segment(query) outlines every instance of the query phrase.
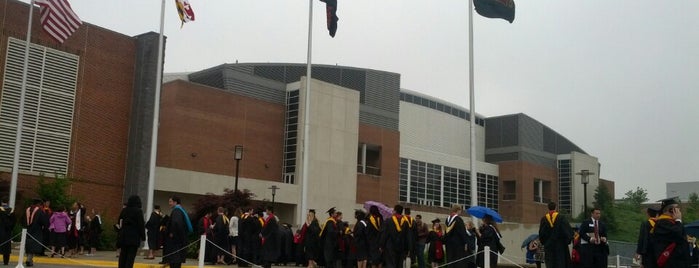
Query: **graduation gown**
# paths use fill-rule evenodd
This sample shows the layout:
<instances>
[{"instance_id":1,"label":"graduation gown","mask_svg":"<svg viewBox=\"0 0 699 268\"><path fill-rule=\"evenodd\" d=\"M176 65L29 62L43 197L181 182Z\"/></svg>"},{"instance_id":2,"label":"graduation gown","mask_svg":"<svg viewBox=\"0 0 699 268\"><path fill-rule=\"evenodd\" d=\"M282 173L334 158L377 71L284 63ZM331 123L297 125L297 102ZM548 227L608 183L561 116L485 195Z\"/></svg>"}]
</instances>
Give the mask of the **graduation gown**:
<instances>
[{"instance_id":1,"label":"graduation gown","mask_svg":"<svg viewBox=\"0 0 699 268\"><path fill-rule=\"evenodd\" d=\"M356 251L355 253L356 259L360 261L369 259L368 258L369 244L367 236L366 231L368 227L366 220L361 220L356 223L354 227L353 234L353 241Z\"/></svg>"},{"instance_id":2,"label":"graduation gown","mask_svg":"<svg viewBox=\"0 0 699 268\"><path fill-rule=\"evenodd\" d=\"M339 252L339 243L340 233L337 222L334 218L330 217L326 221L320 232L320 239L323 251L323 254L326 266L330 267L334 267L334 262L341 259Z\"/></svg>"},{"instance_id":3,"label":"graduation gown","mask_svg":"<svg viewBox=\"0 0 699 268\"><path fill-rule=\"evenodd\" d=\"M303 242L302 243L305 250L305 256L308 260L312 260L317 261L320 259L320 240L319 236L321 228L316 218L309 224L305 224L303 228L304 228Z\"/></svg>"},{"instance_id":4,"label":"graduation gown","mask_svg":"<svg viewBox=\"0 0 699 268\"><path fill-rule=\"evenodd\" d=\"M163 261L167 263L184 263L186 259L187 249L174 254L169 254L179 250L187 245L187 233L188 233L186 220L184 213L179 209L173 208L167 224L165 243L163 253L164 256Z\"/></svg>"},{"instance_id":5,"label":"graduation gown","mask_svg":"<svg viewBox=\"0 0 699 268\"><path fill-rule=\"evenodd\" d=\"M468 240L468 235L466 232L466 228L462 218L457 215L450 215L445 221L447 226L444 238L447 257L447 262L450 262L461 259L467 256L465 250ZM450 264L449 267L466 267L466 260ZM474 245L468 245L471 250Z\"/></svg>"},{"instance_id":6,"label":"graduation gown","mask_svg":"<svg viewBox=\"0 0 699 268\"><path fill-rule=\"evenodd\" d=\"M384 256L383 257L385 263L385 267L388 268L402 267L403 259L407 256L409 248L408 247L408 237L410 230L410 228L406 222L402 221L402 217L399 215L393 215L393 216L385 220L382 227L379 244L383 251Z\"/></svg>"},{"instance_id":7,"label":"graduation gown","mask_svg":"<svg viewBox=\"0 0 699 268\"><path fill-rule=\"evenodd\" d=\"M367 223L366 234L368 246L368 259L369 263L374 265L378 265L382 263L382 254L379 249L380 245L380 236L381 230L383 223L382 217L374 216L369 216L367 219Z\"/></svg>"},{"instance_id":8,"label":"graduation gown","mask_svg":"<svg viewBox=\"0 0 699 268\"><path fill-rule=\"evenodd\" d=\"M656 259L657 260L662 253L670 244L675 243L675 246L670 255L664 267L681 268L690 267L689 245L687 241L683 224L681 222L677 222L667 215L661 215L657 220L654 229L653 240L653 249Z\"/></svg>"},{"instance_id":9,"label":"graduation gown","mask_svg":"<svg viewBox=\"0 0 699 268\"><path fill-rule=\"evenodd\" d=\"M279 226L275 217L273 214L268 214L268 216L261 227L261 234L262 238L261 245L261 258L263 262L268 266L279 259L281 250L281 245L279 235Z\"/></svg>"},{"instance_id":10,"label":"graduation gown","mask_svg":"<svg viewBox=\"0 0 699 268\"><path fill-rule=\"evenodd\" d=\"M565 217L556 213L556 217L552 219L553 226L545 216L541 218L539 230L539 239L544 246L545 256L545 262L547 267L567 268L571 266L570 260L571 260L570 252L568 246L571 242L573 238L573 234L569 224Z\"/></svg>"},{"instance_id":11,"label":"graduation gown","mask_svg":"<svg viewBox=\"0 0 699 268\"><path fill-rule=\"evenodd\" d=\"M40 207L34 206L30 206L26 211L25 220L25 224L27 227L27 233L33 237L33 239L27 239L25 247L27 253L39 254L42 252L43 248L40 243L43 243L43 230L48 227L48 222L43 211Z\"/></svg>"}]
</instances>

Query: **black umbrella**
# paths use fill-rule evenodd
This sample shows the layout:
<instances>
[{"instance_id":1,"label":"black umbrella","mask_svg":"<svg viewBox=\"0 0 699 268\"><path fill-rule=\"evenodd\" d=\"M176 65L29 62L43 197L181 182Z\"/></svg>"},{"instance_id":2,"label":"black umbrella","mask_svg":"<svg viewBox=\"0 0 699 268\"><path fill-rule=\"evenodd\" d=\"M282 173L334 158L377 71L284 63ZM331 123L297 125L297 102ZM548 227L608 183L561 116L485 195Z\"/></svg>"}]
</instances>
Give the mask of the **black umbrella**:
<instances>
[{"instance_id":1,"label":"black umbrella","mask_svg":"<svg viewBox=\"0 0 699 268\"><path fill-rule=\"evenodd\" d=\"M699 221L695 221L684 225L686 234L691 235L695 237L699 237Z\"/></svg>"}]
</instances>

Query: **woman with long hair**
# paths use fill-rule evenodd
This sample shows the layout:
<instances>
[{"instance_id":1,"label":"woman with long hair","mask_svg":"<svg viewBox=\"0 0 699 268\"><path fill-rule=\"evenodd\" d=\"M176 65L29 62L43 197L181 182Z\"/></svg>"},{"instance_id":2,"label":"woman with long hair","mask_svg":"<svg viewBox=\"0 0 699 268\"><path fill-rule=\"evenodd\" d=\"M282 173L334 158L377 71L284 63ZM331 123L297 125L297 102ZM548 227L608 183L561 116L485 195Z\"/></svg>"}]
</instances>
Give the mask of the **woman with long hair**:
<instances>
[{"instance_id":1,"label":"woman with long hair","mask_svg":"<svg viewBox=\"0 0 699 268\"><path fill-rule=\"evenodd\" d=\"M433 227L429 232L426 241L429 245L428 250L428 260L433 268L439 267L439 265L443 262L445 254L444 250L443 241L444 232L439 219L432 220ZM418 254L422 254L421 252Z\"/></svg>"},{"instance_id":2,"label":"woman with long hair","mask_svg":"<svg viewBox=\"0 0 699 268\"><path fill-rule=\"evenodd\" d=\"M490 249L490 267L495 268L497 267L498 255L498 243L502 237L496 223L493 218L489 215L485 215L482 220L483 222L479 230L479 239L478 241L479 249L483 249L487 245ZM478 262L480 267L484 267L484 253L480 252L478 255Z\"/></svg>"}]
</instances>

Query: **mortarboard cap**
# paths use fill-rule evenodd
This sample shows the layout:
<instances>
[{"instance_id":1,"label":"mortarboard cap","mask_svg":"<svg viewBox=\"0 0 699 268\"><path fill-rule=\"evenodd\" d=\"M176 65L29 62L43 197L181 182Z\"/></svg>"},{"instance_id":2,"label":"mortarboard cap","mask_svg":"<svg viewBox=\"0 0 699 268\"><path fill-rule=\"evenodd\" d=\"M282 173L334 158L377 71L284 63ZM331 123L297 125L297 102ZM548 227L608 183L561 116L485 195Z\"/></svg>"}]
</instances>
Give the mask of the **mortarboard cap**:
<instances>
[{"instance_id":1,"label":"mortarboard cap","mask_svg":"<svg viewBox=\"0 0 699 268\"><path fill-rule=\"evenodd\" d=\"M436 223L440 223L441 222L439 218L437 218L431 221L433 224Z\"/></svg>"},{"instance_id":2,"label":"mortarboard cap","mask_svg":"<svg viewBox=\"0 0 699 268\"><path fill-rule=\"evenodd\" d=\"M652 207L648 207L647 210L647 214L653 216L658 216L656 215L660 214L657 208Z\"/></svg>"},{"instance_id":3,"label":"mortarboard cap","mask_svg":"<svg viewBox=\"0 0 699 268\"><path fill-rule=\"evenodd\" d=\"M335 208L337 207L332 207L326 211L331 217L335 212L336 210Z\"/></svg>"},{"instance_id":4,"label":"mortarboard cap","mask_svg":"<svg viewBox=\"0 0 699 268\"><path fill-rule=\"evenodd\" d=\"M657 201L662 203L661 204L660 212L664 211L668 206L676 204L679 204L677 197L673 197L669 198L659 200Z\"/></svg>"}]
</instances>

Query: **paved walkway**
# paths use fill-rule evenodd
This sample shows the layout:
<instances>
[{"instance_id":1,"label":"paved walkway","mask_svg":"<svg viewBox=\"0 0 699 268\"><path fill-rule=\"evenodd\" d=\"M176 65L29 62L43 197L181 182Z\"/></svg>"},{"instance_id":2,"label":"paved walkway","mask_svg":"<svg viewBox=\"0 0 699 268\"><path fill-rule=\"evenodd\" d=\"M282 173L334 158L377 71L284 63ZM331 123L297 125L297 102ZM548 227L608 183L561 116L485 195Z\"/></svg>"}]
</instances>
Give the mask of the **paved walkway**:
<instances>
[{"instance_id":1,"label":"paved walkway","mask_svg":"<svg viewBox=\"0 0 699 268\"><path fill-rule=\"evenodd\" d=\"M94 256L78 255L72 258L68 258L35 256L34 259L35 266L41 266L41 264L46 264L63 265L73 267L118 267L118 259L115 251L98 251ZM145 251L141 250L136 258L134 267L142 268L163 267L167 265L157 263L162 260L159 256L152 260L148 259L144 259L144 255ZM13 249L10 261L10 268L16 265L19 257L19 253L17 249ZM198 260L194 259L187 259L187 261L181 266L189 268L198 267ZM232 265L227 266L219 265L206 265L206 267L236 267Z\"/></svg>"}]
</instances>

